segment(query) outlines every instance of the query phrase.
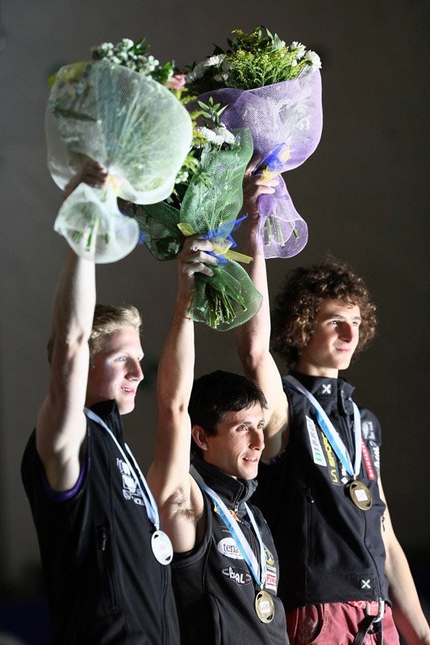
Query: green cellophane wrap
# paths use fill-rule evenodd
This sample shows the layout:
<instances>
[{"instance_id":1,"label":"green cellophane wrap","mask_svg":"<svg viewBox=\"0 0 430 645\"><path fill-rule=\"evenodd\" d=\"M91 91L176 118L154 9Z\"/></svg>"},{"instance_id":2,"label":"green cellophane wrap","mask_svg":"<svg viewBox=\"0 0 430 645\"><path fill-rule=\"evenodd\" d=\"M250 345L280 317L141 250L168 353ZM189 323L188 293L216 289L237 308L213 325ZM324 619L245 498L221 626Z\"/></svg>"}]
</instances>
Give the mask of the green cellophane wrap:
<instances>
[{"instance_id":1,"label":"green cellophane wrap","mask_svg":"<svg viewBox=\"0 0 430 645\"><path fill-rule=\"evenodd\" d=\"M260 309L262 297L253 285L246 271L234 260L220 250L225 244L236 224L236 219L243 202L242 182L245 170L254 150L250 131L246 128L234 131L238 143L229 148L205 147L202 152L201 163L198 173L190 180L179 210L165 202L152 205L139 206L131 205L130 214L134 214L143 233L146 246L157 259L164 260L176 257L182 247L184 236L178 225L184 230L184 224L188 229L188 234L197 234L212 241L219 261L212 277L196 274L196 289L189 315L196 321L202 322L219 331L231 329L249 320Z\"/></svg>"},{"instance_id":2,"label":"green cellophane wrap","mask_svg":"<svg viewBox=\"0 0 430 645\"><path fill-rule=\"evenodd\" d=\"M64 236L79 255L93 259L97 262L113 262L128 254L138 242L139 230L135 223L120 212L117 205L117 197L141 204L154 203L167 198L172 192L176 176L190 148L192 135L192 123L187 111L168 89L149 77L124 67L104 61L74 63L60 69L50 93L46 114L45 127L48 152L48 167L55 182L63 189L71 178L80 170L86 158L93 159L107 168L109 175L105 186L100 189L80 184L65 201L57 217L54 228Z\"/></svg>"}]
</instances>

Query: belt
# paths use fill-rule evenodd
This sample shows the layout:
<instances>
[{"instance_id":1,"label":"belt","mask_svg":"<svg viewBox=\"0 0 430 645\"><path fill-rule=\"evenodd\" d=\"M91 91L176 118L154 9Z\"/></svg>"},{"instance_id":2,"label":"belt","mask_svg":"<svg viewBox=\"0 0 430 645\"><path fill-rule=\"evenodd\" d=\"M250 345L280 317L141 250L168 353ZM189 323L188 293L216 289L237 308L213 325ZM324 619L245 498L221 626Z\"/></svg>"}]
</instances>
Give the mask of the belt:
<instances>
[{"instance_id":1,"label":"belt","mask_svg":"<svg viewBox=\"0 0 430 645\"><path fill-rule=\"evenodd\" d=\"M348 601L348 604L355 607L360 608L365 610L367 616L372 616L376 618L375 622L381 620L384 614L385 604L383 600L378 601Z\"/></svg>"},{"instance_id":2,"label":"belt","mask_svg":"<svg viewBox=\"0 0 430 645\"><path fill-rule=\"evenodd\" d=\"M381 620L384 614L385 604L384 600L378 601L349 601L348 604L365 609L365 618L361 621L358 632L354 640L353 645L362 645L365 637L373 625L374 632L378 632L377 639L379 636L378 642L382 642L382 624Z\"/></svg>"}]
</instances>

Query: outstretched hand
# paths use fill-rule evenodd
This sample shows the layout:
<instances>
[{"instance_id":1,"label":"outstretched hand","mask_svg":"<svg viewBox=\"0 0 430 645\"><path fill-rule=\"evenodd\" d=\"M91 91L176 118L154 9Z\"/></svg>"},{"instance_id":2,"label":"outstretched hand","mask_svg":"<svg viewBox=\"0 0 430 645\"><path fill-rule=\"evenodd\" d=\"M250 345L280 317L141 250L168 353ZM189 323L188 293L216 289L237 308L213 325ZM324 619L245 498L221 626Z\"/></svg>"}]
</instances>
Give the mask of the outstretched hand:
<instances>
[{"instance_id":1,"label":"outstretched hand","mask_svg":"<svg viewBox=\"0 0 430 645\"><path fill-rule=\"evenodd\" d=\"M108 175L107 169L96 161L88 158L79 172L69 181L64 190L64 199L66 199L77 187L80 183L85 183L92 187L101 188L104 184Z\"/></svg>"}]
</instances>

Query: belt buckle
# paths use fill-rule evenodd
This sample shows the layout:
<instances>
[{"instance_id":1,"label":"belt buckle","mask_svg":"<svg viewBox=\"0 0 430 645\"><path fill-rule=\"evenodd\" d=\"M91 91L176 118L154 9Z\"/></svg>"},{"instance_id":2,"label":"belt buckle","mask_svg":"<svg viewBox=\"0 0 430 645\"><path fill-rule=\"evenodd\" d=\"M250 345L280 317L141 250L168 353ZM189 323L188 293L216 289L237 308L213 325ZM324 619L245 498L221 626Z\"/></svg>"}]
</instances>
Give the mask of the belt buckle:
<instances>
[{"instance_id":1,"label":"belt buckle","mask_svg":"<svg viewBox=\"0 0 430 645\"><path fill-rule=\"evenodd\" d=\"M385 601L383 600L377 600L379 601L366 602L366 607L365 611L367 616L371 616L371 606L374 602L378 603L378 613L376 614L373 622L379 622L383 618L385 606Z\"/></svg>"}]
</instances>

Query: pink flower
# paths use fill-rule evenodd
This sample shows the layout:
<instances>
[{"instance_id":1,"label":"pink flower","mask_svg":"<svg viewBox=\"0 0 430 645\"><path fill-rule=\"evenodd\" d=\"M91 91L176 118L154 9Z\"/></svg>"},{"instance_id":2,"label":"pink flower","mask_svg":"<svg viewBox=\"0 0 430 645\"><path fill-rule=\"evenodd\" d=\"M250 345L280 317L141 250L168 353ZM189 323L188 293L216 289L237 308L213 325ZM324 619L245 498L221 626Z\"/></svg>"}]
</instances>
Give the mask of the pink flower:
<instances>
[{"instance_id":1,"label":"pink flower","mask_svg":"<svg viewBox=\"0 0 430 645\"><path fill-rule=\"evenodd\" d=\"M185 74L176 74L169 78L166 83L166 87L170 89L177 90L179 90L183 88L185 84Z\"/></svg>"}]
</instances>

